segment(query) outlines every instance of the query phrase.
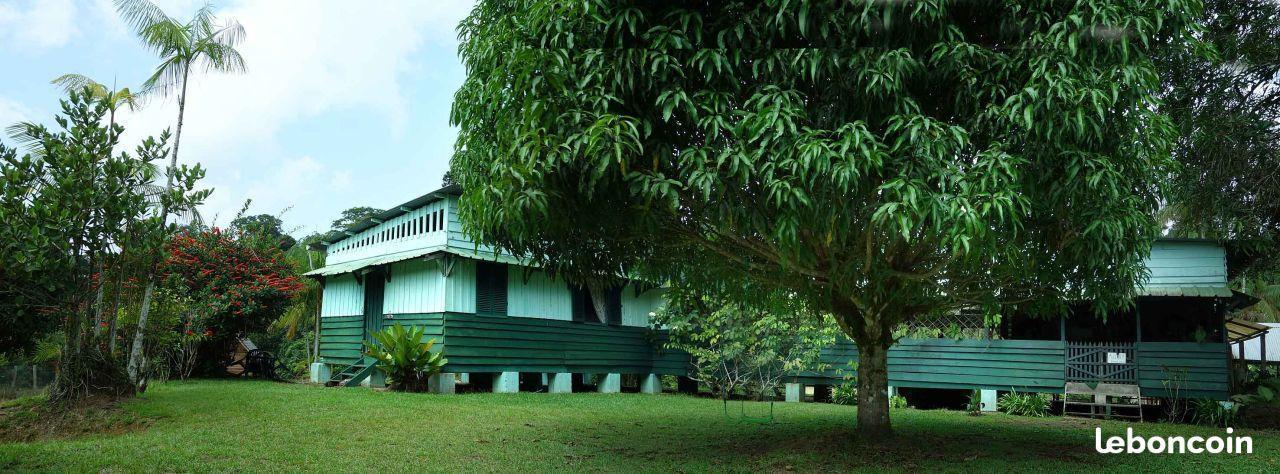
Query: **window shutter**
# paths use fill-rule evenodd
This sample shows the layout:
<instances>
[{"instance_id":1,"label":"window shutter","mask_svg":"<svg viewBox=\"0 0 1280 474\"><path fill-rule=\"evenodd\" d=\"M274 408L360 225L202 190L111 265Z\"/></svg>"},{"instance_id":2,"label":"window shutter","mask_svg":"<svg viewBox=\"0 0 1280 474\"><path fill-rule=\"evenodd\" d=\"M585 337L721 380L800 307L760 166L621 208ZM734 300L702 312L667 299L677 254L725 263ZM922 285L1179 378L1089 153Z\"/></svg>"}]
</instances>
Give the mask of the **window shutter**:
<instances>
[{"instance_id":1,"label":"window shutter","mask_svg":"<svg viewBox=\"0 0 1280 474\"><path fill-rule=\"evenodd\" d=\"M476 261L476 313L480 315L495 316L507 316L507 306L508 272L506 264Z\"/></svg>"}]
</instances>

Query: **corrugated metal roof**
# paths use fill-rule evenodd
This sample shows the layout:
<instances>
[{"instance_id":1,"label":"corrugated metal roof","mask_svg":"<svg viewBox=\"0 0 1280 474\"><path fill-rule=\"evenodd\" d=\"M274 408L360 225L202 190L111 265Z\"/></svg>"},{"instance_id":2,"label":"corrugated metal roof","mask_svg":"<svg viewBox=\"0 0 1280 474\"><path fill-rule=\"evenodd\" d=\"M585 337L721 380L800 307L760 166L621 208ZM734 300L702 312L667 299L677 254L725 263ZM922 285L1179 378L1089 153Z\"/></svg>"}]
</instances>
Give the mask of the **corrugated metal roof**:
<instances>
[{"instance_id":1,"label":"corrugated metal roof","mask_svg":"<svg viewBox=\"0 0 1280 474\"><path fill-rule=\"evenodd\" d=\"M434 246L426 248L370 257L327 266L305 273L304 276L328 276L354 272L365 268L388 264L437 253L447 253L484 261L491 261L516 265L531 265L528 263L507 255L496 255L490 252L467 250L446 246Z\"/></svg>"},{"instance_id":2,"label":"corrugated metal roof","mask_svg":"<svg viewBox=\"0 0 1280 474\"><path fill-rule=\"evenodd\" d=\"M387 264L423 256L444 250L443 245L421 249L371 257L327 266L305 273L304 276L328 276L354 272L364 268Z\"/></svg>"},{"instance_id":3,"label":"corrugated metal roof","mask_svg":"<svg viewBox=\"0 0 1280 474\"><path fill-rule=\"evenodd\" d=\"M1225 286L1165 286L1145 287L1140 288L1138 294L1141 296L1174 296L1197 297L1231 297L1233 294L1231 290Z\"/></svg>"}]
</instances>

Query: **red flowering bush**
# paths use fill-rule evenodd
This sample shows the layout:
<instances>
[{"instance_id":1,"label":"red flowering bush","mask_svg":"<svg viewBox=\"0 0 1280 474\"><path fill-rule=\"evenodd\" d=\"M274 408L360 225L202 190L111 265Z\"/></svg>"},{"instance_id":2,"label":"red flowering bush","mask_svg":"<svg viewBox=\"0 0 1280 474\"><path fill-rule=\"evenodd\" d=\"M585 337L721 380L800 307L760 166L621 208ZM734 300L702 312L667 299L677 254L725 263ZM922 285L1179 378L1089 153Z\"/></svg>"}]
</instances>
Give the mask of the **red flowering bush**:
<instances>
[{"instance_id":1,"label":"red flowering bush","mask_svg":"<svg viewBox=\"0 0 1280 474\"><path fill-rule=\"evenodd\" d=\"M265 245L248 235L231 234L214 227L210 230L183 231L175 235L167 247L167 257L164 263L164 270L171 285L185 291L192 304L190 309L192 318L200 322L206 337L225 334L229 336L236 334L262 330L286 308L290 301L304 286L277 246Z\"/></svg>"}]
</instances>

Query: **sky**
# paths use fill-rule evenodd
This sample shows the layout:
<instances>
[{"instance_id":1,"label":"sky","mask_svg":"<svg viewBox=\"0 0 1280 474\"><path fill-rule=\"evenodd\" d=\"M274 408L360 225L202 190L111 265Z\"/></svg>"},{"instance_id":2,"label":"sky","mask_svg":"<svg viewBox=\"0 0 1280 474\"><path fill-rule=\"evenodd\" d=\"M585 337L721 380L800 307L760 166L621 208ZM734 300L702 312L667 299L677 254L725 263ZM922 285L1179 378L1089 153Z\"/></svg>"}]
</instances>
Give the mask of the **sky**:
<instances>
[{"instance_id":1,"label":"sky","mask_svg":"<svg viewBox=\"0 0 1280 474\"><path fill-rule=\"evenodd\" d=\"M471 10L471 0L438 0L357 2L324 0L222 0L214 3L219 18L235 18L247 33L239 48L248 69L244 74L205 73L191 82L178 161L200 164L208 171L202 186L215 190L200 212L208 222L225 226L250 198L249 214L277 214L285 223L285 231L298 236L325 230L343 209L355 206L389 208L437 188L447 168L457 130L447 122L453 96L466 74L457 56L456 24ZM0 128L21 120L51 124L63 93L49 81L65 73L81 73L105 84L135 88L151 74L160 60L142 46L118 17L110 0L0 0ZM130 151L143 139L177 123L177 97L151 99L141 110L123 113L118 120L127 128L123 143ZM170 16L185 22L204 1L152 0Z\"/></svg>"}]
</instances>

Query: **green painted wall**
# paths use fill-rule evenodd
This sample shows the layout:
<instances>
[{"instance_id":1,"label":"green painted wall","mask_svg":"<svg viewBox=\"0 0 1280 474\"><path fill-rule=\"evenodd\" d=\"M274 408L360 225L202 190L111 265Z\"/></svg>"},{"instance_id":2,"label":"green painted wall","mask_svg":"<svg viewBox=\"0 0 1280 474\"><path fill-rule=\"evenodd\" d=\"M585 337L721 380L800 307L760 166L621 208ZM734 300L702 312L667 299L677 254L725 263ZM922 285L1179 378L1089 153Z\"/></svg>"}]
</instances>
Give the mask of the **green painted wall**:
<instances>
[{"instance_id":1,"label":"green painted wall","mask_svg":"<svg viewBox=\"0 0 1280 474\"><path fill-rule=\"evenodd\" d=\"M386 283L383 313L390 314L436 313L445 311L445 279L439 268L439 260L425 261L420 258L390 265L392 278Z\"/></svg>"},{"instance_id":2,"label":"green painted wall","mask_svg":"<svg viewBox=\"0 0 1280 474\"><path fill-rule=\"evenodd\" d=\"M325 282L322 297L322 304L321 317L353 316L363 314L363 287L357 284L356 280L352 274L345 274L328 278Z\"/></svg>"},{"instance_id":3,"label":"green painted wall","mask_svg":"<svg viewBox=\"0 0 1280 474\"><path fill-rule=\"evenodd\" d=\"M1223 343L1167 342L1142 342L1137 346L1137 359L1139 371L1139 384L1144 395L1165 397L1169 395L1164 382L1169 381L1171 388L1179 387L1183 398L1208 398L1222 400L1228 399L1229 370L1227 346ZM1182 383L1175 382L1182 379Z\"/></svg>"},{"instance_id":4,"label":"green painted wall","mask_svg":"<svg viewBox=\"0 0 1280 474\"><path fill-rule=\"evenodd\" d=\"M904 339L891 348L889 355L889 376L891 385L903 387L965 389L978 388L1046 392L1063 392L1065 352L1062 342L1056 341L1000 340ZM844 341L822 351L820 362L825 365L823 371L802 373L795 379L800 382L819 384L840 383L844 374L855 375L849 368L849 361L857 361L857 350L852 342Z\"/></svg>"},{"instance_id":5,"label":"green painted wall","mask_svg":"<svg viewBox=\"0 0 1280 474\"><path fill-rule=\"evenodd\" d=\"M649 313L658 311L665 302L663 289L652 289L642 292L637 296L633 286L628 286L622 290L621 297L622 314L621 323L626 326L643 327L648 327L650 322Z\"/></svg>"},{"instance_id":6,"label":"green painted wall","mask_svg":"<svg viewBox=\"0 0 1280 474\"><path fill-rule=\"evenodd\" d=\"M551 278L544 272L537 270L527 273L523 267L509 265L508 286L508 316L572 321L572 301L571 294L564 280Z\"/></svg>"},{"instance_id":7,"label":"green painted wall","mask_svg":"<svg viewBox=\"0 0 1280 474\"><path fill-rule=\"evenodd\" d=\"M1169 240L1155 242L1146 264L1150 272L1150 277L1144 287L1148 289L1195 287L1227 287L1225 251L1223 247L1215 242Z\"/></svg>"},{"instance_id":8,"label":"green painted wall","mask_svg":"<svg viewBox=\"0 0 1280 474\"><path fill-rule=\"evenodd\" d=\"M445 279L445 310L450 312L475 313L475 304L476 294L475 290L476 278L476 268L474 260L463 258L456 258L451 275Z\"/></svg>"},{"instance_id":9,"label":"green painted wall","mask_svg":"<svg viewBox=\"0 0 1280 474\"><path fill-rule=\"evenodd\" d=\"M321 318L320 349L321 362L339 365L349 365L360 358L361 348L361 342L363 338L363 315L332 317Z\"/></svg>"},{"instance_id":10,"label":"green painted wall","mask_svg":"<svg viewBox=\"0 0 1280 474\"><path fill-rule=\"evenodd\" d=\"M647 329L582 323L544 319L507 317L489 317L467 314L449 313L444 318L445 354L449 361L446 370L450 372L491 372L504 371L595 373L601 372L645 374L650 373L683 374L686 367L684 354L671 351L657 351L651 341L661 336Z\"/></svg>"}]
</instances>

